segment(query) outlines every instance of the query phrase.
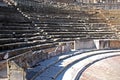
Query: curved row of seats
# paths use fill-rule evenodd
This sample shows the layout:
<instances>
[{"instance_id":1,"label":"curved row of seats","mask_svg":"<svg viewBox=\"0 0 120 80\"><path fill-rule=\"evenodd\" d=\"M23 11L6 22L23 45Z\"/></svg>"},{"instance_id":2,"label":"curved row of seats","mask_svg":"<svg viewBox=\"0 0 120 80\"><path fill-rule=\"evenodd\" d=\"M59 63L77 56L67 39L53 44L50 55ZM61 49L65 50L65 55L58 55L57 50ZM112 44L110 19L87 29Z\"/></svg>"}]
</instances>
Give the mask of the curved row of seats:
<instances>
[{"instance_id":1,"label":"curved row of seats","mask_svg":"<svg viewBox=\"0 0 120 80\"><path fill-rule=\"evenodd\" d=\"M19 55L25 53L29 51L32 51L34 55L35 50L36 51L40 51L44 49L55 48L58 44L59 42L68 41L73 41L77 39L114 39L118 38L115 31L112 29L110 27L107 23L105 19L100 17L96 12L96 10L94 14L89 14L89 12L85 11L70 10L66 10L54 7L53 6L49 8L49 6L46 7L45 5L41 7L41 4L38 8L38 3L36 8L36 6L26 5L28 3L23 4L21 2L17 5L15 5L11 7L0 7L0 10L3 12L0 12L0 60L8 59L8 58ZM27 0L31 3L32 3L33 0ZM6 59L6 55L8 54L8 56ZM20 3L23 5L23 6L20 5ZM43 10L37 10L41 9ZM49 10L53 9L52 10L52 11ZM35 12L31 12L33 11L35 11ZM13 8L13 12L12 10ZM9 11L10 9L10 13Z\"/></svg>"},{"instance_id":2,"label":"curved row of seats","mask_svg":"<svg viewBox=\"0 0 120 80\"><path fill-rule=\"evenodd\" d=\"M120 23L119 25L120 21L120 15L119 17L120 13L120 12L119 8L118 10L112 9L114 10L100 10L100 14L101 16L99 17L103 17L107 22L105 23L108 23L110 27L111 30L115 32L116 32L116 34L118 37L119 39L120 33L119 35L120 27L119 29Z\"/></svg>"},{"instance_id":3,"label":"curved row of seats","mask_svg":"<svg viewBox=\"0 0 120 80\"><path fill-rule=\"evenodd\" d=\"M81 39L83 35L84 37L82 38L91 38L92 35L93 37L94 38L98 38L96 37L101 38L99 37L104 38L111 38L115 37L113 38L118 37L114 34L115 32L110 29L109 25L108 25L104 22L105 21L101 22L102 20L99 22L99 20L96 22L95 22L96 20L96 18L94 22L93 20L87 21L89 20L82 20L80 17L76 18L72 17L68 18L70 17L66 18L65 17L63 18L59 17L59 14L57 14L57 18L52 17L55 15L50 16L52 15L50 14L51 15L47 14L48 15L47 18L42 16L41 18L39 14L39 18L38 16L40 22L38 22L36 23L36 27L39 27L44 30L42 31L44 32L51 36L55 35L59 35L59 33L61 37L60 38L63 36L63 38L65 38L64 36L66 36L67 39L67 35L69 39L70 38L69 35L70 35L72 39L72 35L75 36L76 34L76 38L79 38L81 35ZM98 24L100 25L96 25L93 23L97 23L98 22L100 23ZM73 14L74 16L74 13L68 15L72 15ZM60 12L60 16L62 15ZM31 15L34 16L34 14ZM95 33L96 35L96 36L94 35ZM79 13L78 15L80 15ZM64 14L63 15L64 17ZM97 28L94 28L95 27ZM78 35L80 36L77 36ZM87 36L84 36L85 35Z\"/></svg>"},{"instance_id":4,"label":"curved row of seats","mask_svg":"<svg viewBox=\"0 0 120 80\"><path fill-rule=\"evenodd\" d=\"M111 56L120 56L120 50L79 50L81 51L77 50L79 51L75 51L63 54L60 55L44 61L37 64L37 66L33 68L28 69L27 72L28 70L27 76L26 74L27 79L32 80L45 80L43 79L50 80L63 80L61 79L65 80L68 79L70 80L75 79L77 75L75 74L80 71L78 70L82 71L83 68L86 68L86 65L92 63L92 62L100 59L104 59ZM75 65L78 64L77 66ZM67 76L70 75L69 77Z\"/></svg>"},{"instance_id":5,"label":"curved row of seats","mask_svg":"<svg viewBox=\"0 0 120 80\"><path fill-rule=\"evenodd\" d=\"M120 13L120 10L102 10L102 12L105 16L107 20L108 20L110 24L117 25L118 24L119 26L120 19L120 15L119 17Z\"/></svg>"},{"instance_id":6,"label":"curved row of seats","mask_svg":"<svg viewBox=\"0 0 120 80\"><path fill-rule=\"evenodd\" d=\"M53 45L57 42L65 41L69 41L77 39L113 39L118 38L115 31L111 29L110 28L110 27L103 18L99 17L98 13L96 13L96 10L93 14L89 14L89 10L88 13L86 10L84 11L70 10L58 9L59 12L51 12L47 11L43 12L31 12L27 11L25 6L30 7L30 5L26 5L22 7L19 6L20 4L17 7L17 5L11 8L10 10L15 7L16 11L14 9L13 13L18 15L20 14L18 21L14 21L10 22L12 20L4 21L6 22L1 22L0 29L0 42L1 40L0 48L1 52L6 51L23 48L25 48L29 47L29 48L37 46L44 44L48 44ZM45 10L49 8L44 5L43 9ZM3 13L5 11L7 12L7 10L5 10L4 9L6 8L3 8ZM25 22L26 18L28 21ZM26 11L23 10L24 7ZM29 2L31 1L29 0L28 0ZM21 2L22 6L23 4ZM1 15L3 15L2 12ZM44 6L45 6L45 9L44 8ZM57 9L56 7L55 9ZM8 11L9 12L9 8ZM22 18L22 20L20 19ZM2 7L1 8L2 10ZM54 7L53 8L54 10ZM19 11L20 10L22 11ZM11 15L11 12L10 13ZM21 16L22 14L22 17Z\"/></svg>"},{"instance_id":7,"label":"curved row of seats","mask_svg":"<svg viewBox=\"0 0 120 80\"><path fill-rule=\"evenodd\" d=\"M34 24L29 20L22 16L16 9L16 7L14 11L14 7L0 7L0 10L3 12L0 12L0 16L1 14L2 18L0 18L2 21L0 21L0 60L3 59L5 54L9 53L9 57L15 56L26 52L30 50L34 50L33 51L49 48L57 46L55 45L57 44L52 42L54 41L49 40L49 37L47 38L40 29L36 27L34 27ZM5 16L9 16L7 15L11 15L15 17L10 17L6 18ZM16 18L15 16L18 15L17 17L18 17L16 22ZM3 14L4 12L8 14ZM13 8L13 12L12 10Z\"/></svg>"}]
</instances>

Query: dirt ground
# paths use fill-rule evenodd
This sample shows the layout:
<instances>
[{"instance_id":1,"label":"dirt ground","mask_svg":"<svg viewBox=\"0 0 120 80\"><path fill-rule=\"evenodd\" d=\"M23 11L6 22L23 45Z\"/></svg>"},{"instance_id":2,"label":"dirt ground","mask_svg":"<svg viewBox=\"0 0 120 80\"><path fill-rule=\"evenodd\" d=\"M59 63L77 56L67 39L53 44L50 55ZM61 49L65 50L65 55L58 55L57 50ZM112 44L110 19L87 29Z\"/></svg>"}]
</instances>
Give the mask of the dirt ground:
<instances>
[{"instance_id":1,"label":"dirt ground","mask_svg":"<svg viewBox=\"0 0 120 80\"><path fill-rule=\"evenodd\" d=\"M86 70L82 75L80 79L81 80L120 80L120 56L116 56L118 57L114 57L102 60L103 61L96 62L96 63L92 65L88 68Z\"/></svg>"}]
</instances>

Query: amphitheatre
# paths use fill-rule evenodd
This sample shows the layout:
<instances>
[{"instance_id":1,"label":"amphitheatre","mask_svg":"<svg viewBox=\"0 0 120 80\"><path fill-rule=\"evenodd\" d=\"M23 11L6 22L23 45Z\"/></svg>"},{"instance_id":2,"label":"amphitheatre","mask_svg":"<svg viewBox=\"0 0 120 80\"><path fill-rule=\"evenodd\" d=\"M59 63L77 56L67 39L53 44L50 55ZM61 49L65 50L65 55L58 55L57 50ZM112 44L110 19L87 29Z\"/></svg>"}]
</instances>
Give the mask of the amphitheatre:
<instances>
[{"instance_id":1,"label":"amphitheatre","mask_svg":"<svg viewBox=\"0 0 120 80\"><path fill-rule=\"evenodd\" d=\"M120 0L0 0L0 80L120 80Z\"/></svg>"}]
</instances>

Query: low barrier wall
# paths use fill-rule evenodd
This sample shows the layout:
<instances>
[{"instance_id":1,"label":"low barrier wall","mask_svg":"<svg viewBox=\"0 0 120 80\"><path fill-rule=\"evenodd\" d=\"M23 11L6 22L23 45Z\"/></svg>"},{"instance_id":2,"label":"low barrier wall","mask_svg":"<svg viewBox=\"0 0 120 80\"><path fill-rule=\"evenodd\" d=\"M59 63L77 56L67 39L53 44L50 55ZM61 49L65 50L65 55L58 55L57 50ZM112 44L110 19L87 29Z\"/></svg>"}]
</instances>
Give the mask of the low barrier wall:
<instances>
[{"instance_id":1,"label":"low barrier wall","mask_svg":"<svg viewBox=\"0 0 120 80\"><path fill-rule=\"evenodd\" d=\"M9 80L27 80L26 77L26 72L27 68L29 68L33 67L39 62L52 57L57 55L65 53L71 51L71 42L64 42L62 43L61 43L57 46L52 48L44 49L45 50L34 51L30 50L25 53L18 55L8 59L6 59L6 63L0 63L0 69L1 71L4 70L3 72L7 72L6 73L6 74L4 73L4 75L1 76L3 76L7 77ZM4 67L6 67L5 71L4 69ZM1 74L0 72L0 77L1 75L2 74L2 72Z\"/></svg>"},{"instance_id":2,"label":"low barrier wall","mask_svg":"<svg viewBox=\"0 0 120 80\"><path fill-rule=\"evenodd\" d=\"M107 49L107 48L111 49L112 48L113 49L120 48L120 40L100 40L100 49Z\"/></svg>"},{"instance_id":3,"label":"low barrier wall","mask_svg":"<svg viewBox=\"0 0 120 80\"><path fill-rule=\"evenodd\" d=\"M94 40L90 39L92 40L88 39L89 40L85 39L87 40L75 40L75 44L74 42L75 46L74 50L75 48L75 50L84 49L113 49L120 48L120 40Z\"/></svg>"},{"instance_id":4,"label":"low barrier wall","mask_svg":"<svg viewBox=\"0 0 120 80\"><path fill-rule=\"evenodd\" d=\"M77 41L68 42L64 42L58 43L60 44L55 47L50 48L42 50L36 51L28 50L27 52L13 57L5 60L4 61L0 61L0 79L3 78L8 78L8 80L27 80L26 77L26 72L27 68L30 68L36 66L37 63L44 60L60 54L63 54L72 50L73 49L77 50L78 49L101 49L116 48L120 48L120 40L75 40ZM4 57L5 59L5 56Z\"/></svg>"},{"instance_id":5,"label":"low barrier wall","mask_svg":"<svg viewBox=\"0 0 120 80\"><path fill-rule=\"evenodd\" d=\"M95 42L94 44L94 40L87 39L83 39L81 40L75 40L75 44L74 42L75 46L74 50L75 48L75 50L84 49L95 49L96 47Z\"/></svg>"},{"instance_id":6,"label":"low barrier wall","mask_svg":"<svg viewBox=\"0 0 120 80\"><path fill-rule=\"evenodd\" d=\"M8 78L7 77L7 61L1 61L0 64L0 78ZM1 80L2 79L0 79L0 80Z\"/></svg>"}]
</instances>

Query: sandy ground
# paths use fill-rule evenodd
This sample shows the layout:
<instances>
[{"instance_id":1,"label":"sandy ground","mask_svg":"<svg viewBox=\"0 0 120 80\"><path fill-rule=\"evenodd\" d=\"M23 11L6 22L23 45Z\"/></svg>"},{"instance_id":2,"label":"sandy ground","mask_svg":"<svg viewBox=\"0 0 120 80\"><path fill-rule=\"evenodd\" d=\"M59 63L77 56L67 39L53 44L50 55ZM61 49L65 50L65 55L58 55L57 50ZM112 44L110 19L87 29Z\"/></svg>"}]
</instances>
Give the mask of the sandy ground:
<instances>
[{"instance_id":1,"label":"sandy ground","mask_svg":"<svg viewBox=\"0 0 120 80\"><path fill-rule=\"evenodd\" d=\"M120 80L120 56L116 57L114 57L106 59L105 59L94 64L88 68L86 70L82 75L80 79L81 80Z\"/></svg>"}]
</instances>

